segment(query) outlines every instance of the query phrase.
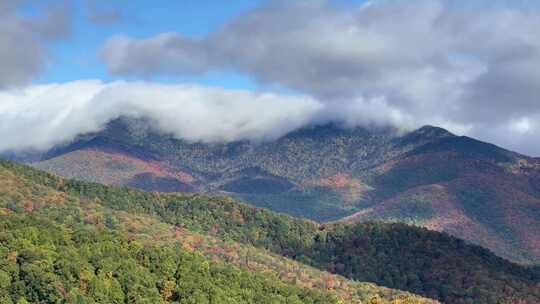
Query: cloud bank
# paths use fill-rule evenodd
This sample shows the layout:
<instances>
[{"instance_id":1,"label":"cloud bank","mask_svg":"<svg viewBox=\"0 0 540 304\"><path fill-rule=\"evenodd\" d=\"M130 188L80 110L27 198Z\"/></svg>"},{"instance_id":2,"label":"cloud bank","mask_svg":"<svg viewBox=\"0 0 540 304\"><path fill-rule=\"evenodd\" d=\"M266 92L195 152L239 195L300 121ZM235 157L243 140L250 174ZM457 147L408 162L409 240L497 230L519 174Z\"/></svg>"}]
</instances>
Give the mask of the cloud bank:
<instances>
[{"instance_id":1,"label":"cloud bank","mask_svg":"<svg viewBox=\"0 0 540 304\"><path fill-rule=\"evenodd\" d=\"M323 102L307 95L283 95L271 93L259 93L242 90L234 90L196 85L168 85L145 82L126 82L122 81L107 83L97 80L86 80L59 84L33 85L22 88L0 91L0 152L24 150L45 150L59 144L71 141L78 135L98 131L110 121L121 116L142 117L150 119L155 129L181 139L211 143L242 140L259 141L272 140L304 126L338 121L346 126L401 126L401 130L410 130L428 123L433 119L419 119L407 112L392 105L384 98L355 98L343 103L333 103ZM510 134L517 144L522 144L520 134L533 132L537 126L530 120L519 120L493 130L493 134ZM459 131L460 126L456 127L445 121L438 121L436 125L445 125L451 129Z\"/></svg>"},{"instance_id":2,"label":"cloud bank","mask_svg":"<svg viewBox=\"0 0 540 304\"><path fill-rule=\"evenodd\" d=\"M361 123L372 126L403 125L415 126L414 122L386 103L384 99L358 99L340 105L324 103L305 95L282 95L271 93L258 93L242 90L233 90L195 85L168 85L145 82L117 82L107 83L97 80L87 80L58 84L36 85L0 92L0 151L23 150L27 149L44 150L61 143L68 142L78 135L100 130L110 121L121 116L149 118L158 131L171 134L180 139L212 143L242 140L259 141L272 140L307 125L337 122L352 126Z\"/></svg>"},{"instance_id":3,"label":"cloud bank","mask_svg":"<svg viewBox=\"0 0 540 304\"><path fill-rule=\"evenodd\" d=\"M219 70L232 70L249 75L262 84L278 84L310 96L324 103L332 111L343 113L342 108L357 108L356 100L368 101L368 105L379 104L356 112L378 120L379 110L390 109L399 127L417 126L423 122L440 125L458 133L470 135L530 154L540 155L540 34L540 9L533 2L501 1L445 1L441 0L393 1L379 0L356 6L337 5L330 1L273 1L237 17L204 37L185 37L177 33L164 33L144 39L117 36L107 40L100 54L112 74L145 77L164 74L190 75ZM347 120L362 123L362 119L351 117Z\"/></svg>"},{"instance_id":4,"label":"cloud bank","mask_svg":"<svg viewBox=\"0 0 540 304\"><path fill-rule=\"evenodd\" d=\"M164 132L171 133L179 138L195 141L216 142L240 140L269 140L309 123L322 109L322 105L310 97L298 96L294 97L263 93L259 94L246 91L238 91L204 87L195 85L166 85L138 82L129 83L125 82L104 83L97 80L89 80L58 84L40 85L0 92L0 138L0 151L27 149L46 149L63 142L71 140L77 135L100 130L108 121L123 115L149 118L155 123L155 127Z\"/></svg>"}]
</instances>

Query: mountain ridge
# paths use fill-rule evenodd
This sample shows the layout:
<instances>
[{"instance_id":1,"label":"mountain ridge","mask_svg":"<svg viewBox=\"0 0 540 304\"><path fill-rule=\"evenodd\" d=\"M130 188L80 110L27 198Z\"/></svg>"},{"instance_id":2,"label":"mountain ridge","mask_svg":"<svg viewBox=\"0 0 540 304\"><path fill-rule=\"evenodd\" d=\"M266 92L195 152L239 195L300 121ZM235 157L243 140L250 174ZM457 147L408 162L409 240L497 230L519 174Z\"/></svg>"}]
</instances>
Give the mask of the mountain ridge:
<instances>
[{"instance_id":1,"label":"mountain ridge","mask_svg":"<svg viewBox=\"0 0 540 304\"><path fill-rule=\"evenodd\" d=\"M401 135L392 129L345 128L335 124L300 129L271 142L263 143L240 142L207 144L187 142L153 131L148 121L124 118L110 122L103 131L83 136L74 142L63 147L67 153L53 149L49 159L31 164L36 167L68 177L115 185L136 187L149 191L187 191L209 193L223 193L257 206L319 221L359 221L376 220L408 223L443 231L491 249L499 255L517 262L528 264L540 263L540 215L533 211L540 208L540 166L538 160L467 137L457 136L441 128L428 126ZM502 210L497 213L486 210Z\"/></svg>"}]
</instances>

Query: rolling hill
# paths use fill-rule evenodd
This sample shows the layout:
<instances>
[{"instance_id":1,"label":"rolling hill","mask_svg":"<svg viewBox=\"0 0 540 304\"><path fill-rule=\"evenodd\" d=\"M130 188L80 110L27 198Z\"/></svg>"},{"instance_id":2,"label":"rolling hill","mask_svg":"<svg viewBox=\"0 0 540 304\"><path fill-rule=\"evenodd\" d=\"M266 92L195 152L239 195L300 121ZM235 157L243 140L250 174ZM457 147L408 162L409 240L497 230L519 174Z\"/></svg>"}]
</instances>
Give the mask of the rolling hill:
<instances>
[{"instance_id":1,"label":"rolling hill","mask_svg":"<svg viewBox=\"0 0 540 304\"><path fill-rule=\"evenodd\" d=\"M223 193L257 206L319 221L373 221L402 222L444 232L490 249L500 256L516 262L530 265L540 263L540 161L468 137L456 136L441 128L428 126L403 134L389 128L345 128L332 124L301 129L271 142L194 143L176 139L172 136L156 131L148 120L123 117L112 121L99 133L82 135L73 142L52 149L38 156L31 154L25 158L35 167L67 177L119 186L129 186L149 191Z\"/></svg>"},{"instance_id":2,"label":"rolling hill","mask_svg":"<svg viewBox=\"0 0 540 304\"><path fill-rule=\"evenodd\" d=\"M17 261L9 258L19 254L16 246L36 246L48 252L40 257L28 261L57 263L58 248L75 249L70 247L82 242L84 246L98 242L100 247L112 242L128 251L118 252L128 261L147 268L147 281L138 285L152 290L150 294L159 295L165 283L150 284L163 278L155 274L162 270L151 268L155 250L164 250L170 255L171 247L160 249L161 245L179 244L181 252L198 252L214 264L205 264L203 260L187 258L187 265L202 263L218 270L201 272L201 279L215 285L210 289L224 297L236 297L236 289L220 292L220 271L232 272L222 267L238 267L244 269L269 272L281 281L272 288L275 297L286 296L300 303L333 303L340 297L350 303L357 301L388 301L400 298L401 303L424 303L428 300L405 293L358 282L365 281L409 291L449 303L537 303L540 298L539 277L535 270L526 268L497 257L487 250L441 233L401 224L363 223L346 224L342 223L320 224L244 205L226 197L191 193L150 193L128 188L116 188L98 184L65 179L10 162L0 161L0 172L3 182L0 188L0 204L4 228L0 242L5 261ZM3 265L12 283L22 286L17 289L28 298L41 296L33 293L20 269L26 264ZM232 275L238 280L239 292L244 288L252 296L270 296L262 291L269 282L263 276L245 280L262 280L259 285L246 287L242 281L245 275ZM120 265L112 267L112 275L128 297L131 289L124 279L132 275ZM97 276L104 265L93 264L100 256L83 251L75 254L88 262ZM71 285L56 274L41 274L55 283L62 297L70 294L61 292ZM169 285L181 288L181 276L172 276ZM128 249L134 246L151 246L144 254ZM75 294L86 297L91 289L77 289ZM13 242L13 233L29 240L22 242ZM44 229L49 232L41 237L34 232ZM201 297L208 296L208 288L198 292ZM58 229L65 231L58 240ZM196 283L190 290L201 290ZM96 228L101 235L94 237ZM38 289L52 286L47 283Z\"/></svg>"},{"instance_id":3,"label":"rolling hill","mask_svg":"<svg viewBox=\"0 0 540 304\"><path fill-rule=\"evenodd\" d=\"M372 300L378 303L393 303L397 300L407 303L432 303L428 299L369 283L354 281L307 265L245 242L237 242L244 233L232 218L223 232L212 231L216 226L216 215L207 218L198 203L229 209L234 213L247 209L224 198L194 197L190 195L162 196L168 200L183 200L185 207L182 218L170 214L167 221L156 215L150 215L153 204L159 204L161 195L152 195L65 180L25 167L0 161L0 283L0 299L3 303L152 303L364 303ZM107 195L105 202L94 195ZM281 216L278 221L291 221Z\"/></svg>"}]
</instances>

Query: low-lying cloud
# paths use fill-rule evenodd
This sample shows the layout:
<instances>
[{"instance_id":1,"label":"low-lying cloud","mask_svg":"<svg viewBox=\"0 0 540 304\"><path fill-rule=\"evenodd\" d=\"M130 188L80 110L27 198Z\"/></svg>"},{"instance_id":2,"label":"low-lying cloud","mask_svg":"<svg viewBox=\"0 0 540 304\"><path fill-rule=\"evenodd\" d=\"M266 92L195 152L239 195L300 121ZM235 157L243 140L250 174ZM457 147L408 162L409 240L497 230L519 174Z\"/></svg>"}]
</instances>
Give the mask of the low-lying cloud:
<instances>
[{"instance_id":1,"label":"low-lying cloud","mask_svg":"<svg viewBox=\"0 0 540 304\"><path fill-rule=\"evenodd\" d=\"M467 134L527 153L540 155L540 93L540 9L532 2L504 1L451 1L437 0L395 1L375 0L356 6L338 5L331 1L271 1L254 10L241 15L204 37L186 37L176 33L164 33L144 39L116 36L106 42L100 55L112 74L146 77L163 74L193 75L219 70L232 70L249 75L262 84L278 84L321 100L332 111L348 107L357 109L357 100L368 101L367 105L378 102L393 112L399 127L406 128L423 122L441 125L459 133ZM365 111L355 111L365 116L384 116L368 106ZM361 118L350 119L362 123Z\"/></svg>"},{"instance_id":2,"label":"low-lying cloud","mask_svg":"<svg viewBox=\"0 0 540 304\"><path fill-rule=\"evenodd\" d=\"M155 129L189 141L214 142L227 142L241 140L259 141L272 140L289 132L308 125L336 122L349 126L401 126L401 130L409 130L433 122L434 118L424 119L416 117L404 108L395 107L382 97L369 99L355 98L343 103L327 103L306 95L283 95L271 93L259 93L242 90L234 90L196 85L168 85L145 82L117 82L107 83L97 80L87 80L58 84L34 85L23 88L0 91L0 152L23 150L45 150L59 144L71 141L78 135L100 130L110 121L121 116L142 117L150 119ZM531 120L516 120L492 130L478 130L483 133L492 132L493 138L515 145L523 145L521 134L534 134L538 126ZM458 133L476 131L476 126L466 127L455 125L450 121L440 120L434 122ZM510 134L512 142L504 138L497 138L498 134Z\"/></svg>"},{"instance_id":3,"label":"low-lying cloud","mask_svg":"<svg viewBox=\"0 0 540 304\"><path fill-rule=\"evenodd\" d=\"M376 98L370 100L358 99L342 104L327 104L305 95L283 95L271 93L260 93L243 90L234 90L196 85L168 85L145 82L119 82L105 83L96 79L58 84L34 85L23 88L0 91L0 151L23 150L46 150L57 144L68 142L78 135L98 131L110 121L121 116L140 117L149 119L157 130L185 140L211 143L243 140L256 141L266 141L275 139L297 129L308 125L338 122L346 126L362 124L366 126L406 125L412 128L417 125L410 117L387 104L384 99Z\"/></svg>"},{"instance_id":4,"label":"low-lying cloud","mask_svg":"<svg viewBox=\"0 0 540 304\"><path fill-rule=\"evenodd\" d=\"M159 130L172 134L179 138L195 141L218 142L240 140L269 140L306 124L315 118L322 109L322 105L312 98L301 96L283 96L267 93L260 94L244 91L205 87L194 85L167 85L137 82L117 82L106 84L96 80L90 80L59 84L37 85L0 93L0 138L0 151L28 149L47 149L54 145L71 140L77 135L100 130L108 121L124 115L149 118Z\"/></svg>"}]
</instances>

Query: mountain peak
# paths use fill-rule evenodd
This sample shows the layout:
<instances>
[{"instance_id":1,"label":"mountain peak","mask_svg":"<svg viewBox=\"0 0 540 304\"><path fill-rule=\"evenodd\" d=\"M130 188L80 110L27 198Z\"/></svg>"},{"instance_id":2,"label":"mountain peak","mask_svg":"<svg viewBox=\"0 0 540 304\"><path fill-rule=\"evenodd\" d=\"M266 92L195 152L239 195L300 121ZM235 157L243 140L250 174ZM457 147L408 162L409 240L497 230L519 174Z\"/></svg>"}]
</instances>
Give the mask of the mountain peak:
<instances>
[{"instance_id":1,"label":"mountain peak","mask_svg":"<svg viewBox=\"0 0 540 304\"><path fill-rule=\"evenodd\" d=\"M397 139L397 146L405 146L409 145L418 146L426 143L435 141L444 138L448 138L457 136L443 128L433 126L429 125L426 125L409 133Z\"/></svg>"},{"instance_id":2,"label":"mountain peak","mask_svg":"<svg viewBox=\"0 0 540 304\"><path fill-rule=\"evenodd\" d=\"M427 137L438 138L442 137L457 136L445 129L440 127L429 125L425 125L410 133L413 134L417 134L422 135Z\"/></svg>"}]
</instances>

